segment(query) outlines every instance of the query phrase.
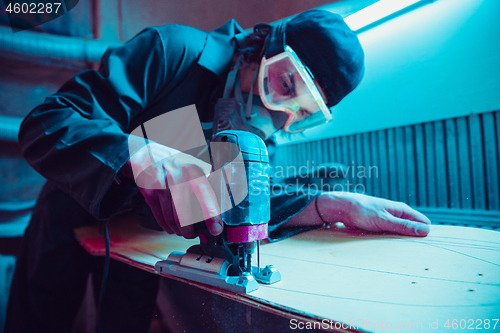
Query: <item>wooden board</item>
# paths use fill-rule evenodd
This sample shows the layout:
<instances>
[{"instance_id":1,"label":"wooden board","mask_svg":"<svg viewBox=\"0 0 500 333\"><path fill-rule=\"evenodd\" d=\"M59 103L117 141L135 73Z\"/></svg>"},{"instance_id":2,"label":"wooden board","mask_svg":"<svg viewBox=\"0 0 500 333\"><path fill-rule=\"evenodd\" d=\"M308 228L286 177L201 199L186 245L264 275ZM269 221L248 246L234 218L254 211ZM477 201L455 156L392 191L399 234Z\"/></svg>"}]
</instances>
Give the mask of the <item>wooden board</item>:
<instances>
[{"instance_id":1,"label":"wooden board","mask_svg":"<svg viewBox=\"0 0 500 333\"><path fill-rule=\"evenodd\" d=\"M430 331L429 324L433 324L433 332L461 331L451 327L453 319L464 319L469 327L473 319L475 328L481 320L489 319L492 325L500 316L500 232L473 228L434 225L427 238L414 238L389 234L376 234L336 227L308 232L280 242L267 244L261 247L261 265L272 264L282 273L282 281L271 286L261 285L259 290L246 295L232 293L189 281L186 282L225 297L284 316L319 322L323 319L330 319L346 325L348 331L362 330L380 332L387 331L389 322L393 329L407 329L411 326L418 331ZM153 272L156 261L165 259L171 251L184 251L198 240L187 240L180 237L143 229L131 219L121 218L110 222L109 228L111 248L111 257L145 270ZM104 242L97 228L85 227L74 231L82 245L93 255L104 255ZM494 330L491 326L489 331L500 331L500 322ZM444 327L448 319L450 328Z\"/></svg>"}]
</instances>

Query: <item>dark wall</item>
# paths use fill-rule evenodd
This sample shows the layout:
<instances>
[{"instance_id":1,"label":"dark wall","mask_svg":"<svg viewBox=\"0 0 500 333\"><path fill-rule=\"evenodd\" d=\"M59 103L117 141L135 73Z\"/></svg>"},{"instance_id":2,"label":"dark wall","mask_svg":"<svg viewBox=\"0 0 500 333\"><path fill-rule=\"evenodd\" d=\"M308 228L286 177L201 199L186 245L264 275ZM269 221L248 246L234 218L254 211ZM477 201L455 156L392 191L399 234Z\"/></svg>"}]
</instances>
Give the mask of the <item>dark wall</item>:
<instances>
[{"instance_id":1,"label":"dark wall","mask_svg":"<svg viewBox=\"0 0 500 333\"><path fill-rule=\"evenodd\" d=\"M256 22L272 22L293 15L302 11L320 6L329 3L336 2L329 0L285 0L277 1L255 0L247 1L237 0L199 1L201 0L167 1L143 0L145 1L123 0L122 4L123 30L124 39L130 38L144 28L150 25L160 25L173 23L189 25L202 30L209 31L216 28L232 18L236 19L244 29L252 28Z\"/></svg>"}]
</instances>

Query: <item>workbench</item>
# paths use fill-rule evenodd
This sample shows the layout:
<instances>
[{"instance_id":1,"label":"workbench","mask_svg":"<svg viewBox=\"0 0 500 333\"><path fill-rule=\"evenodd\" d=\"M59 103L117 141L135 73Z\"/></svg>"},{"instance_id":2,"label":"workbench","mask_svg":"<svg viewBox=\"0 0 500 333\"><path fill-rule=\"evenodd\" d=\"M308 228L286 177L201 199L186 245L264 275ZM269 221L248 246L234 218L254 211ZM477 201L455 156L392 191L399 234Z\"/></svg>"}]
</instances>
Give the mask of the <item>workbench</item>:
<instances>
[{"instance_id":1,"label":"workbench","mask_svg":"<svg viewBox=\"0 0 500 333\"><path fill-rule=\"evenodd\" d=\"M488 332L500 331L500 291L500 233L492 230L452 226L432 225L430 234L422 239L387 233L374 233L358 230L349 230L337 224L330 227L314 230L274 243L263 244L260 249L261 265L272 264L281 272L282 280L274 285L261 285L258 290L248 294L239 294L175 277L164 277L172 280L170 292L184 284L190 293L201 293L206 300L209 295L219 299L209 304L223 304L246 309L240 331L253 332L252 325L259 322L258 314L266 313L281 318L281 325L293 330L304 327L339 332L371 331L384 333L389 329L405 331L434 332L454 332L473 328ZM199 241L142 228L132 217L121 217L109 222L111 257L155 274L154 266L157 261L166 259L172 251L183 251ZM74 231L82 245L93 255L105 255L105 243L98 227L83 227ZM163 295L162 302L173 301L168 295ZM171 325L183 325L170 318Z\"/></svg>"}]
</instances>

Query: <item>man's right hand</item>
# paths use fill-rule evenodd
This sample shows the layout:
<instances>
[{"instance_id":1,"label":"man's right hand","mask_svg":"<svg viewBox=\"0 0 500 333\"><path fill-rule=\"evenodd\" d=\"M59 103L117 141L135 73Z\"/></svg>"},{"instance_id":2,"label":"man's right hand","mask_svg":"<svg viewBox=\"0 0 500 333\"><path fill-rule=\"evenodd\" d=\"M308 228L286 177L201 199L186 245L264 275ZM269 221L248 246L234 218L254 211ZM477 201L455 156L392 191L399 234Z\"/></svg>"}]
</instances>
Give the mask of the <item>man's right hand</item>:
<instances>
[{"instance_id":1,"label":"man's right hand","mask_svg":"<svg viewBox=\"0 0 500 333\"><path fill-rule=\"evenodd\" d=\"M176 234L190 239L198 236L195 231L194 223L199 222L197 217L192 215L194 208L191 199L194 194L200 206L207 228L212 235L219 235L223 229L220 210L217 198L208 180L205 175L212 169L210 165L192 156L154 142L150 142L133 155L120 171L125 176L134 177L139 189L153 213L159 225L169 234Z\"/></svg>"}]
</instances>

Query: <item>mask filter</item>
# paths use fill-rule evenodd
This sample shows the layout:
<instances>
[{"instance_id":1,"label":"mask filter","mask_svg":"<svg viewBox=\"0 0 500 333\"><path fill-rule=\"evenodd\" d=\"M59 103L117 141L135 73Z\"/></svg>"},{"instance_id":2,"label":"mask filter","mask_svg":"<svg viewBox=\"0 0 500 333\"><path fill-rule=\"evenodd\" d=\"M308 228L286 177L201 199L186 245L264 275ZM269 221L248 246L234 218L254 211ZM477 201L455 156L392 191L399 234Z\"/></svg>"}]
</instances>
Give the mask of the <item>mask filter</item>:
<instances>
[{"instance_id":1,"label":"mask filter","mask_svg":"<svg viewBox=\"0 0 500 333\"><path fill-rule=\"evenodd\" d=\"M250 119L246 119L246 123L252 127L259 130L264 134L265 138L264 140L268 138L278 130L282 128L288 118L287 114L283 112L270 112L264 105L260 97L255 95L254 94L252 104L252 115ZM251 97L244 93L243 98L247 99Z\"/></svg>"},{"instance_id":2,"label":"mask filter","mask_svg":"<svg viewBox=\"0 0 500 333\"><path fill-rule=\"evenodd\" d=\"M243 119L244 119L243 106L241 103L234 98L220 98L215 106L215 114L213 124L213 135L214 135L221 131L228 130L238 130L251 131Z\"/></svg>"}]
</instances>

